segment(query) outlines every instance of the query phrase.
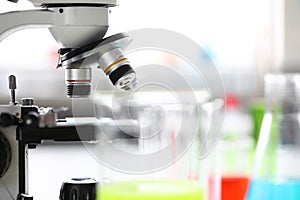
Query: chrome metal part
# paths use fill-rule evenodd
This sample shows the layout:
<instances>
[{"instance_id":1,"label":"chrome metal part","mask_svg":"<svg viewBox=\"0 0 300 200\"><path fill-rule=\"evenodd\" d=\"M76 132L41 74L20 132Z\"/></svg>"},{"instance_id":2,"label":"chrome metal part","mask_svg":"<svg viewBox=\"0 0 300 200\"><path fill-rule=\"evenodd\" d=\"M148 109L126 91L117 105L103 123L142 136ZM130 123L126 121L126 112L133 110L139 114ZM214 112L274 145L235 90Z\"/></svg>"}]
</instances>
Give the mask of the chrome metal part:
<instances>
[{"instance_id":1,"label":"chrome metal part","mask_svg":"<svg viewBox=\"0 0 300 200\"><path fill-rule=\"evenodd\" d=\"M117 67L118 67L123 64L129 64L129 61L124 56L123 50L121 48L117 48L109 51L102 55L98 60L99 67L108 75Z\"/></svg>"},{"instance_id":2,"label":"chrome metal part","mask_svg":"<svg viewBox=\"0 0 300 200\"><path fill-rule=\"evenodd\" d=\"M44 127L51 127L56 126L57 122L57 114L54 110L53 108L49 107L47 108L40 108L39 111L39 127L43 128Z\"/></svg>"},{"instance_id":3,"label":"chrome metal part","mask_svg":"<svg viewBox=\"0 0 300 200\"><path fill-rule=\"evenodd\" d=\"M65 77L67 89L67 96L71 98L84 98L89 96L91 91L91 85L92 73L92 69L90 68L81 68L75 69L71 68L67 68L66 70Z\"/></svg>"},{"instance_id":4,"label":"chrome metal part","mask_svg":"<svg viewBox=\"0 0 300 200\"><path fill-rule=\"evenodd\" d=\"M77 69L67 68L66 71L65 78L66 82L71 83L91 82L92 76L91 68L81 68Z\"/></svg>"}]
</instances>

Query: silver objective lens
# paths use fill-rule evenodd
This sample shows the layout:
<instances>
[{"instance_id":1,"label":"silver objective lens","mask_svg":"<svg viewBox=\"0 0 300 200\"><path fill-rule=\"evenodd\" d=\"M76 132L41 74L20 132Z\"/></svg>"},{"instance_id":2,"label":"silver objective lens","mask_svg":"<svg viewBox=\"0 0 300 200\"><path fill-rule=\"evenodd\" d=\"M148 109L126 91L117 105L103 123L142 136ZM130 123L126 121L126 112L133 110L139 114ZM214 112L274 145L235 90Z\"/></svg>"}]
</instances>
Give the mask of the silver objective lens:
<instances>
[{"instance_id":1,"label":"silver objective lens","mask_svg":"<svg viewBox=\"0 0 300 200\"><path fill-rule=\"evenodd\" d=\"M129 62L127 58L125 58L123 54L123 50L121 48L117 48L107 52L98 59L99 66L105 73L108 76L111 81L113 85L122 90L126 91L132 89L136 84L136 74L132 67L131 67Z\"/></svg>"},{"instance_id":2,"label":"silver objective lens","mask_svg":"<svg viewBox=\"0 0 300 200\"><path fill-rule=\"evenodd\" d=\"M91 69L89 68L82 68L78 69L66 69L65 77L67 90L67 96L71 98L84 98L89 97L89 96L91 92L91 80L92 76Z\"/></svg>"}]
</instances>

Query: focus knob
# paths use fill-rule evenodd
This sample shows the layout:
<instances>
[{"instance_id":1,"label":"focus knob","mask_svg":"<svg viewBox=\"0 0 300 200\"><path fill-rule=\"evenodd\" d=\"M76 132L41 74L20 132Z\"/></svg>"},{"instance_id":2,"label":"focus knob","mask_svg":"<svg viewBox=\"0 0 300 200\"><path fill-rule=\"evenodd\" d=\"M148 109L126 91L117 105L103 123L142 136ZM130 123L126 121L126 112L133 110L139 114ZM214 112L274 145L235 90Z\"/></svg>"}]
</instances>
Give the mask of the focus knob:
<instances>
[{"instance_id":1,"label":"focus knob","mask_svg":"<svg viewBox=\"0 0 300 200\"><path fill-rule=\"evenodd\" d=\"M0 126L7 127L12 125L15 124L15 120L16 121L14 116L12 114L8 113L1 113L0 116Z\"/></svg>"},{"instance_id":2,"label":"focus knob","mask_svg":"<svg viewBox=\"0 0 300 200\"><path fill-rule=\"evenodd\" d=\"M80 179L71 179L70 181L66 182L63 183L61 188L60 195L60 200L96 200L96 182L94 179L88 178L84 178Z\"/></svg>"},{"instance_id":3,"label":"focus knob","mask_svg":"<svg viewBox=\"0 0 300 200\"><path fill-rule=\"evenodd\" d=\"M8 141L2 132L0 132L0 179L5 175L8 170L11 163L11 159L12 155L10 146Z\"/></svg>"},{"instance_id":4,"label":"focus knob","mask_svg":"<svg viewBox=\"0 0 300 200\"><path fill-rule=\"evenodd\" d=\"M39 122L39 116L37 112L32 112L34 111L30 112L23 117L24 124L27 126L33 127L37 127Z\"/></svg>"}]
</instances>

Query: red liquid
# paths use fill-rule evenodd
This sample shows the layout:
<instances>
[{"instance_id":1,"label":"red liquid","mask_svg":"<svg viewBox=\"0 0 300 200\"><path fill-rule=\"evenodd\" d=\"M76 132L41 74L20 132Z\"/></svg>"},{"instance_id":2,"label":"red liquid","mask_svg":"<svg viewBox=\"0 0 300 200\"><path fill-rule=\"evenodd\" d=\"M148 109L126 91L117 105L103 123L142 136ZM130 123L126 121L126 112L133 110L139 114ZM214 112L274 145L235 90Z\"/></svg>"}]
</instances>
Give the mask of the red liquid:
<instances>
[{"instance_id":1,"label":"red liquid","mask_svg":"<svg viewBox=\"0 0 300 200\"><path fill-rule=\"evenodd\" d=\"M248 177L222 177L222 180L221 185L222 183L221 198L223 200L244 200L246 196L246 195L250 180Z\"/></svg>"}]
</instances>

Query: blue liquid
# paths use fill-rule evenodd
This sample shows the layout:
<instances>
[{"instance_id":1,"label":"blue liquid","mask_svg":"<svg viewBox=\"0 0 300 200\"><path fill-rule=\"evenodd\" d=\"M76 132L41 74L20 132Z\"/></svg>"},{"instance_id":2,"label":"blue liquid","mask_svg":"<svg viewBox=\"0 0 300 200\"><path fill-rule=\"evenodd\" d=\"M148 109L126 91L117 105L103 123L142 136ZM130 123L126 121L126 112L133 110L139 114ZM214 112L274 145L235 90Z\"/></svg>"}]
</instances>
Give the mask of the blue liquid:
<instances>
[{"instance_id":1,"label":"blue liquid","mask_svg":"<svg viewBox=\"0 0 300 200\"><path fill-rule=\"evenodd\" d=\"M247 197L246 199L249 200L300 200L300 180L288 180L272 181L255 179L251 181L251 182Z\"/></svg>"}]
</instances>

